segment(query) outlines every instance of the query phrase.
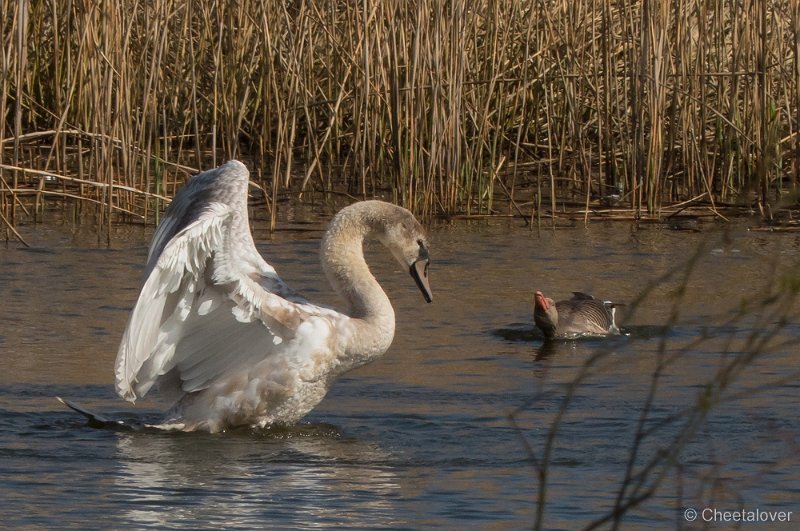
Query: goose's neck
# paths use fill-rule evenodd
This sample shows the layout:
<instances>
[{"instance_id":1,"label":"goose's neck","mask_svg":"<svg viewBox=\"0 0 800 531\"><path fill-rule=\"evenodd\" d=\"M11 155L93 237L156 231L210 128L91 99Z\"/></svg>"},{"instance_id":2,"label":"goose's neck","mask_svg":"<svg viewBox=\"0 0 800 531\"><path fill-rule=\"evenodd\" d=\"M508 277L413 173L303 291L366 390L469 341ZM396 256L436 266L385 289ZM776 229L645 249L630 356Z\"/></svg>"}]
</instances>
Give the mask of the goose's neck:
<instances>
[{"instance_id":1,"label":"goose's neck","mask_svg":"<svg viewBox=\"0 0 800 531\"><path fill-rule=\"evenodd\" d=\"M391 343L394 334L395 318L392 306L387 296L370 271L363 254L363 240L369 237L374 228L366 218L352 217L337 217L322 240L321 258L322 266L331 285L347 303L346 314L350 317L348 338L345 347L346 355L365 362L383 353Z\"/></svg>"}]
</instances>

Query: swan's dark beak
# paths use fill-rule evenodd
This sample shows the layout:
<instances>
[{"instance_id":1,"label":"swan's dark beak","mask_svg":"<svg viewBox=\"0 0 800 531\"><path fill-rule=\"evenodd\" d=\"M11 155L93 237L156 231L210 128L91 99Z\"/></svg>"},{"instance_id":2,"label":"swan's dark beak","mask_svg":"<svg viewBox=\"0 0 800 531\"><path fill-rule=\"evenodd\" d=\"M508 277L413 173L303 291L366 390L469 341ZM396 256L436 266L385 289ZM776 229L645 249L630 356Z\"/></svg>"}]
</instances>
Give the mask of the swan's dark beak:
<instances>
[{"instance_id":1,"label":"swan's dark beak","mask_svg":"<svg viewBox=\"0 0 800 531\"><path fill-rule=\"evenodd\" d=\"M432 303L432 294L428 280L428 273L429 259L425 258L422 258L413 263L410 267L410 272L427 303Z\"/></svg>"}]
</instances>

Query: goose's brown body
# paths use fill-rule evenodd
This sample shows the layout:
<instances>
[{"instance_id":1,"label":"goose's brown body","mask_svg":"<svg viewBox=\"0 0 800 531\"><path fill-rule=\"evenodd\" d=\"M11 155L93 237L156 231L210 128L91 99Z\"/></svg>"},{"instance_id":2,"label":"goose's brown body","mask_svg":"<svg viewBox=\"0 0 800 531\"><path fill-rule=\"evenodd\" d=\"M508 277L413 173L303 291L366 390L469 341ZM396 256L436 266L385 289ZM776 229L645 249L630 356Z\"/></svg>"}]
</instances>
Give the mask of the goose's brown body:
<instances>
[{"instance_id":1,"label":"goose's brown body","mask_svg":"<svg viewBox=\"0 0 800 531\"><path fill-rule=\"evenodd\" d=\"M551 299L544 296L540 290L535 293L535 302L534 319L536 324L542 331L547 338L562 337L572 337L582 335L604 335L619 334L615 321L615 308L617 304L596 299L583 293L574 292L572 299L555 302Z\"/></svg>"}]
</instances>

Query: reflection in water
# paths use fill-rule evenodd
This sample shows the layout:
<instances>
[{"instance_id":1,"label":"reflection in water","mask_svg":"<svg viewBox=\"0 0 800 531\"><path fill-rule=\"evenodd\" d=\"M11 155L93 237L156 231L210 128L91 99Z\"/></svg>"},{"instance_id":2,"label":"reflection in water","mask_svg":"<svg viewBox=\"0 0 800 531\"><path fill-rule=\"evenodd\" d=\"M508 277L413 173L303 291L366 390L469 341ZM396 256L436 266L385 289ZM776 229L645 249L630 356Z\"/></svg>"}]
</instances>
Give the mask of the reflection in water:
<instances>
[{"instance_id":1,"label":"reflection in water","mask_svg":"<svg viewBox=\"0 0 800 531\"><path fill-rule=\"evenodd\" d=\"M152 526L205 527L216 522L227 527L249 527L265 521L281 522L287 526L304 526L334 521L345 527L381 527L392 522L397 513L392 500L399 488L389 463L392 457L377 446L339 438L327 425L318 430L305 426L297 435L283 434L277 438L247 431L214 436L201 434L120 433L117 445L117 459L120 469L115 475L118 494L127 499L125 520L135 526Z\"/></svg>"},{"instance_id":2,"label":"reflection in water","mask_svg":"<svg viewBox=\"0 0 800 531\"><path fill-rule=\"evenodd\" d=\"M533 349L536 353L535 357L535 361L540 362L546 361L554 356L558 351L564 347L564 342L560 341L543 341L539 347Z\"/></svg>"},{"instance_id":3,"label":"reflection in water","mask_svg":"<svg viewBox=\"0 0 800 531\"><path fill-rule=\"evenodd\" d=\"M492 334L506 341L523 343L527 345L532 345L533 359L537 362L545 362L558 355L574 354L581 351L580 345L590 345L593 350L606 350L616 347L620 340L624 340L640 330L647 331L652 334L652 330L659 332L664 332L664 327L651 327L639 326L622 329L620 335L606 336L589 336L566 339L560 338L546 339L539 329L528 325L516 325L512 327L493 330Z\"/></svg>"}]
</instances>

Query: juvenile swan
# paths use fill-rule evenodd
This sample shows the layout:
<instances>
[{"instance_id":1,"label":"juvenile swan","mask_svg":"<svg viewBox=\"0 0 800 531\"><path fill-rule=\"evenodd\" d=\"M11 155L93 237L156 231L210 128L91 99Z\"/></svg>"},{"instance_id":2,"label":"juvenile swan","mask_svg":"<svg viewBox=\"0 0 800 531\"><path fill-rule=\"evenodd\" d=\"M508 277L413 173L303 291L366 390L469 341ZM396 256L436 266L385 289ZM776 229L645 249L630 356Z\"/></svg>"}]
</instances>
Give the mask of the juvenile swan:
<instances>
[{"instance_id":1,"label":"juvenile swan","mask_svg":"<svg viewBox=\"0 0 800 531\"><path fill-rule=\"evenodd\" d=\"M328 280L347 303L344 312L310 303L287 286L257 252L249 228L247 208L248 169L239 161L230 161L219 167L196 175L179 191L152 239L146 270L146 279L123 336L116 361L116 388L119 395L132 402L146 395L154 384L174 403L160 427L189 431L200 430L215 432L238 426L263 426L296 422L320 402L339 375L380 357L391 344L396 324L392 305L365 263L361 243L366 239L378 239L411 274L427 303L433 299L428 281L428 245L422 227L407 209L379 201L366 201L346 207L334 217L321 243L321 262Z\"/></svg>"},{"instance_id":2,"label":"juvenile swan","mask_svg":"<svg viewBox=\"0 0 800 531\"><path fill-rule=\"evenodd\" d=\"M544 334L546 338L561 337L573 337L581 335L606 335L619 334L619 330L615 322L615 308L623 305L596 299L590 295L574 291L572 299L555 302L550 298L545 297L541 291L535 291L535 301L534 318L536 325Z\"/></svg>"}]
</instances>

